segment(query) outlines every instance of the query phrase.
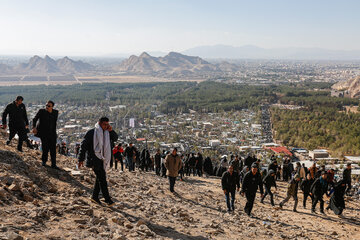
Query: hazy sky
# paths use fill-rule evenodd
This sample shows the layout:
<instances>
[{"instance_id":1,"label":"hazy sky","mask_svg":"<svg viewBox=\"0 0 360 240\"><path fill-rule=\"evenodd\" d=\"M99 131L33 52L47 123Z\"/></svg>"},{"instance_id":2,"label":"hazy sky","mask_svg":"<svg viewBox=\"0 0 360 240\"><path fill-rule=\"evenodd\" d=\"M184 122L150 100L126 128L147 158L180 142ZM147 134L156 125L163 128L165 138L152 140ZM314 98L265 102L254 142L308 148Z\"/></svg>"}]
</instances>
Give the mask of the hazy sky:
<instances>
[{"instance_id":1,"label":"hazy sky","mask_svg":"<svg viewBox=\"0 0 360 240\"><path fill-rule=\"evenodd\" d=\"M0 55L10 54L91 55L126 53L138 53L144 51L180 51L197 46L221 44L239 46L250 44L266 48L289 47L318 47L331 49L360 50L360 1L354 0L250 0L246 1L236 0L128 0L21 0L0 0Z\"/></svg>"}]
</instances>

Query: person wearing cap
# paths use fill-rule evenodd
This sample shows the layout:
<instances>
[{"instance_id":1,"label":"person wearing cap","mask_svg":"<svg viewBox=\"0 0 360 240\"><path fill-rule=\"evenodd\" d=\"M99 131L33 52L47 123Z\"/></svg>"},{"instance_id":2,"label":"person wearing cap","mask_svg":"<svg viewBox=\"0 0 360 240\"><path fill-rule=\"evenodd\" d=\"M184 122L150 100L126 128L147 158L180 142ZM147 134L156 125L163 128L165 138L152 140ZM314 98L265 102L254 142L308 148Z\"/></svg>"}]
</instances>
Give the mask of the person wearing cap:
<instances>
[{"instance_id":1,"label":"person wearing cap","mask_svg":"<svg viewBox=\"0 0 360 240\"><path fill-rule=\"evenodd\" d=\"M263 180L263 182L265 189L265 193L261 200L261 202L262 204L264 200L267 195L269 194L270 196L271 205L274 206L273 193L271 192L271 188L273 185L276 189L277 191L277 187L275 179L275 171L272 169L270 169L268 173Z\"/></svg>"},{"instance_id":2,"label":"person wearing cap","mask_svg":"<svg viewBox=\"0 0 360 240\"><path fill-rule=\"evenodd\" d=\"M239 191L240 187L239 182L239 175L238 173L234 171L234 167L230 164L227 171L223 173L221 181L222 183L222 188L224 192L225 195L228 212L234 211L235 191ZM230 193L231 195L231 204L230 201Z\"/></svg>"},{"instance_id":3,"label":"person wearing cap","mask_svg":"<svg viewBox=\"0 0 360 240\"><path fill-rule=\"evenodd\" d=\"M311 213L316 213L315 210L315 208L318 202L320 202L320 211L322 214L326 214L324 212L324 204L323 195L326 194L327 194L328 185L327 178L327 174L324 170L321 174L321 176L315 180L313 184L311 185L310 192L313 197Z\"/></svg>"},{"instance_id":4,"label":"person wearing cap","mask_svg":"<svg viewBox=\"0 0 360 240\"><path fill-rule=\"evenodd\" d=\"M178 173L182 166L182 162L179 155L177 153L177 148L174 148L171 154L168 154L165 158L165 163L164 163L167 170L166 174L168 177L169 178L170 192L174 193L174 187Z\"/></svg>"},{"instance_id":5,"label":"person wearing cap","mask_svg":"<svg viewBox=\"0 0 360 240\"><path fill-rule=\"evenodd\" d=\"M351 163L348 163L346 168L343 172L343 179L345 183L347 186L346 193L348 193L350 191L351 187Z\"/></svg>"},{"instance_id":6,"label":"person wearing cap","mask_svg":"<svg viewBox=\"0 0 360 240\"><path fill-rule=\"evenodd\" d=\"M29 129L29 123L28 119L25 105L23 103L24 98L21 96L17 96L15 100L7 105L2 115L2 121L3 129L7 129L7 117L9 114L9 132L10 130L9 138L6 142L7 145L9 145L13 137L17 134L19 138L18 137L18 141L17 150L22 152L22 145L24 141L26 142L28 147L33 148L27 136Z\"/></svg>"},{"instance_id":7,"label":"person wearing cap","mask_svg":"<svg viewBox=\"0 0 360 240\"><path fill-rule=\"evenodd\" d=\"M252 163L251 167L251 171L248 172L245 176L243 180L241 194L242 196L246 195L246 197L247 201L244 209L245 213L249 216L251 216L251 213L253 206L257 190L260 188L261 197L263 197L263 185L262 180L260 174L258 174L258 166L256 163Z\"/></svg>"},{"instance_id":8,"label":"person wearing cap","mask_svg":"<svg viewBox=\"0 0 360 240\"><path fill-rule=\"evenodd\" d=\"M288 185L287 196L279 205L281 209L283 209L282 208L286 202L288 202L291 197L293 197L294 201L294 205L293 210L295 212L297 212L296 207L297 209L298 200L297 196L298 190L298 184L300 180L300 175L298 174L297 173L289 183Z\"/></svg>"}]
</instances>

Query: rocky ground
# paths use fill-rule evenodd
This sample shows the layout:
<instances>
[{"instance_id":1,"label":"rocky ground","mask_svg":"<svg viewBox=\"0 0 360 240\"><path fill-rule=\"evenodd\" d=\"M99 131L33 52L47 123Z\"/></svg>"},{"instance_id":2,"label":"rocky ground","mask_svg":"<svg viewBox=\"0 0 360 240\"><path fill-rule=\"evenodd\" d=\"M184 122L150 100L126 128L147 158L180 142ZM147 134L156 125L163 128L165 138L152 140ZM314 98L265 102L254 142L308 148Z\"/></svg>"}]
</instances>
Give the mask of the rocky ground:
<instances>
[{"instance_id":1,"label":"rocky ground","mask_svg":"<svg viewBox=\"0 0 360 240\"><path fill-rule=\"evenodd\" d=\"M358 200L348 199L344 218L339 218L329 211L326 215L312 215L309 209L303 209L299 203L298 213L292 213L292 199L286 204L283 210L277 211L271 207L268 199L262 205L257 197L253 211L255 218L248 218L242 210L246 200L237 194L235 213L226 213L224 196L220 187L220 178L210 178L188 177L183 181L177 181L175 188L178 194L171 194L168 190L168 181L151 173L110 171L108 175L110 192L116 202L114 207L99 206L90 201L94 176L92 172L85 168L81 170L81 175L74 175L68 171L59 171L41 166L39 151L25 149L23 153L15 152L15 140L11 146L4 145L4 136L0 137L0 239L167 239L246 239L250 238L263 239L360 239L360 205ZM58 156L58 165L63 169L75 169L75 159ZM285 183L280 182L275 200L278 204L285 196Z\"/></svg>"}]
</instances>

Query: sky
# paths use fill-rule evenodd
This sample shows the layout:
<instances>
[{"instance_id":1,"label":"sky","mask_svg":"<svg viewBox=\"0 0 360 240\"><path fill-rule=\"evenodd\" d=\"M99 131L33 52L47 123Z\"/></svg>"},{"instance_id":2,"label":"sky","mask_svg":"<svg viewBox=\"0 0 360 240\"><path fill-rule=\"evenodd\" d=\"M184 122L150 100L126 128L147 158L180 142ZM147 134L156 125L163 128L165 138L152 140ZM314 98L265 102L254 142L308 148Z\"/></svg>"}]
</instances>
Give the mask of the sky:
<instances>
[{"instance_id":1,"label":"sky","mask_svg":"<svg viewBox=\"0 0 360 240\"><path fill-rule=\"evenodd\" d=\"M0 55L11 54L35 54L92 56L131 53L139 53L145 51L159 51L163 52L176 51L180 52L189 48L206 45L229 45L234 46L253 45L265 48L283 48L290 47L323 48L337 50L360 50L360 1L354 0L250 0L246 1L238 0L128 0L0 0Z\"/></svg>"}]
</instances>

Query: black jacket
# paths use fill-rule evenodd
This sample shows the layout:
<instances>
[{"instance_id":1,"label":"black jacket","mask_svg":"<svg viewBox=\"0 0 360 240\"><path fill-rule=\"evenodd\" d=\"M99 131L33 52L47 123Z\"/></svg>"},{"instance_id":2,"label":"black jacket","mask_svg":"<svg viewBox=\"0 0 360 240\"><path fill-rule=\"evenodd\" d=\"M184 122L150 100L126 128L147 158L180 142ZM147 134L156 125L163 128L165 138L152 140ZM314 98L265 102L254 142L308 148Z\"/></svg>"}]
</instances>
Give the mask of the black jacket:
<instances>
[{"instance_id":1,"label":"black jacket","mask_svg":"<svg viewBox=\"0 0 360 240\"><path fill-rule=\"evenodd\" d=\"M235 171L231 174L227 171L223 173L222 178L222 189L230 192L236 190L236 187L240 188L239 181L239 175Z\"/></svg>"},{"instance_id":2,"label":"black jacket","mask_svg":"<svg viewBox=\"0 0 360 240\"><path fill-rule=\"evenodd\" d=\"M276 165L273 163L271 163L268 167L268 171L273 170L275 174L277 171L278 166L276 163Z\"/></svg>"},{"instance_id":3,"label":"black jacket","mask_svg":"<svg viewBox=\"0 0 360 240\"><path fill-rule=\"evenodd\" d=\"M327 181L325 181L326 183L326 187L321 184L320 178L317 178L311 186L310 191L314 196L323 196L327 191Z\"/></svg>"},{"instance_id":4,"label":"black jacket","mask_svg":"<svg viewBox=\"0 0 360 240\"><path fill-rule=\"evenodd\" d=\"M263 184L267 187L265 188L270 189L273 185L276 189L277 187L275 179L275 175L274 177L272 176L271 175L269 172L263 180Z\"/></svg>"},{"instance_id":5,"label":"black jacket","mask_svg":"<svg viewBox=\"0 0 360 240\"><path fill-rule=\"evenodd\" d=\"M260 190L260 193L263 194L263 186L262 182L261 175L257 173L258 174L253 175L252 171L250 169L249 173L248 171L244 177L242 184L242 188L241 192L249 193L251 194L255 194L259 186Z\"/></svg>"},{"instance_id":6,"label":"black jacket","mask_svg":"<svg viewBox=\"0 0 360 240\"><path fill-rule=\"evenodd\" d=\"M351 169L347 169L347 167L343 172L343 179L346 184L351 184Z\"/></svg>"},{"instance_id":7,"label":"black jacket","mask_svg":"<svg viewBox=\"0 0 360 240\"><path fill-rule=\"evenodd\" d=\"M310 193L310 189L312 184L312 180L305 179L303 180L302 181L300 185L300 189L305 193Z\"/></svg>"},{"instance_id":8,"label":"black jacket","mask_svg":"<svg viewBox=\"0 0 360 240\"><path fill-rule=\"evenodd\" d=\"M19 106L16 106L15 100L14 102L8 104L5 109L2 115L2 123L3 125L7 124L7 120L6 119L8 114L9 116L9 127L24 127L27 125L29 125L29 122L27 116L26 108L24 104L20 104Z\"/></svg>"},{"instance_id":9,"label":"black jacket","mask_svg":"<svg viewBox=\"0 0 360 240\"><path fill-rule=\"evenodd\" d=\"M94 152L94 148L93 141L95 129L90 129L86 134L83 141L82 141L79 154L79 159L78 157L79 162L83 162L85 159L86 152L87 153L86 166L89 167L93 167L95 161L101 161L101 160L97 158ZM115 131L111 131L109 135L111 145L114 145L114 142L118 140L118 136ZM112 150L113 146L111 146Z\"/></svg>"},{"instance_id":10,"label":"black jacket","mask_svg":"<svg viewBox=\"0 0 360 240\"><path fill-rule=\"evenodd\" d=\"M58 111L54 109L53 109L52 113L50 113L45 109L40 109L37 113L33 120L33 128L37 127L38 133L35 135L39 137L52 136L56 136L56 128L58 116Z\"/></svg>"},{"instance_id":11,"label":"black jacket","mask_svg":"<svg viewBox=\"0 0 360 240\"><path fill-rule=\"evenodd\" d=\"M160 153L156 153L154 157L155 166L158 167L162 166L161 165L161 154Z\"/></svg>"}]
</instances>

